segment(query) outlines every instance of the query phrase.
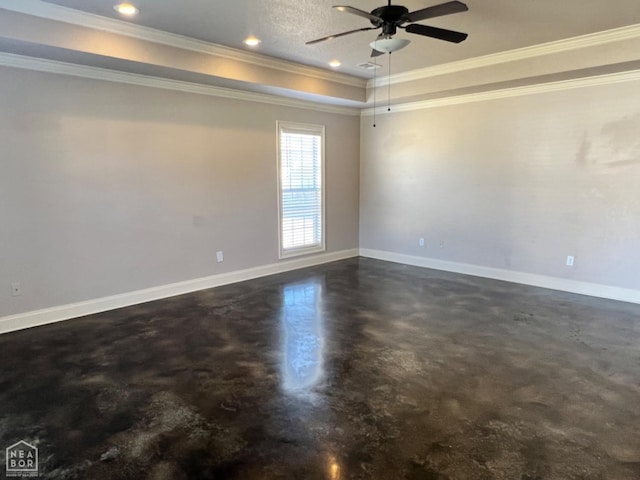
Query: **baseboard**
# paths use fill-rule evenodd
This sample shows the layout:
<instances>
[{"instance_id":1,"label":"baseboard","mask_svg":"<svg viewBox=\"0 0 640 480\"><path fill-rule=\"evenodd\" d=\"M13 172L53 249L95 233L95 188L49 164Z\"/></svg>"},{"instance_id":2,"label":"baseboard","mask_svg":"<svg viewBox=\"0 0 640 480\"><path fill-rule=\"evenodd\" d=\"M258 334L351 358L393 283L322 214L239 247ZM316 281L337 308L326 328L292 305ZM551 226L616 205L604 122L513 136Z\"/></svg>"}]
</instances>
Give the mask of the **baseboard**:
<instances>
[{"instance_id":1,"label":"baseboard","mask_svg":"<svg viewBox=\"0 0 640 480\"><path fill-rule=\"evenodd\" d=\"M505 281L532 286L614 300L632 303L640 304L640 291L604 285L554 277L469 264L446 261L435 259L402 254L386 251L360 248L359 252L361 256L381 260L427 268L469 275Z\"/></svg>"},{"instance_id":2,"label":"baseboard","mask_svg":"<svg viewBox=\"0 0 640 480\"><path fill-rule=\"evenodd\" d=\"M640 304L640 291L547 276L408 255L372 249L351 249L337 252L327 253L216 275L81 302L13 315L0 318L0 334L52 323L192 292L313 266L358 256L451 272L499 280L602 298Z\"/></svg>"},{"instance_id":3,"label":"baseboard","mask_svg":"<svg viewBox=\"0 0 640 480\"><path fill-rule=\"evenodd\" d=\"M0 334L24 329L124 307L192 292L234 283L322 264L358 256L358 249L351 249L335 252L327 253L236 271L135 291L117 295L13 315L0 318Z\"/></svg>"}]
</instances>

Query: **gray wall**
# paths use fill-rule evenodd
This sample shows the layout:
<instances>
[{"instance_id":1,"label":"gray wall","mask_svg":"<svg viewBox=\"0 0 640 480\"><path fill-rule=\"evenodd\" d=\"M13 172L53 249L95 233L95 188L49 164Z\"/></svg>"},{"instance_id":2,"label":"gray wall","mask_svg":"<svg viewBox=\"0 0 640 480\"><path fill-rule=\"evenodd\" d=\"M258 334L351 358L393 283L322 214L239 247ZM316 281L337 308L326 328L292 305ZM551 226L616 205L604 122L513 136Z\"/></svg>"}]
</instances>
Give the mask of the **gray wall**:
<instances>
[{"instance_id":1,"label":"gray wall","mask_svg":"<svg viewBox=\"0 0 640 480\"><path fill-rule=\"evenodd\" d=\"M276 155L276 120L326 124L327 166L327 252L358 247L359 117L326 113L18 70L0 67L0 316L107 296L240 269L278 262ZM11 298L9 284L14 281L21 281L24 295ZM222 264L215 263L215 250L223 250L226 258Z\"/></svg>"},{"instance_id":2,"label":"gray wall","mask_svg":"<svg viewBox=\"0 0 640 480\"><path fill-rule=\"evenodd\" d=\"M372 117L362 118L360 247L417 256L629 288L640 289L640 84L635 82L463 104L378 116L376 129L371 127ZM565 265L566 255L575 255L575 267ZM418 247L418 237L426 238L425 248Z\"/></svg>"}]
</instances>

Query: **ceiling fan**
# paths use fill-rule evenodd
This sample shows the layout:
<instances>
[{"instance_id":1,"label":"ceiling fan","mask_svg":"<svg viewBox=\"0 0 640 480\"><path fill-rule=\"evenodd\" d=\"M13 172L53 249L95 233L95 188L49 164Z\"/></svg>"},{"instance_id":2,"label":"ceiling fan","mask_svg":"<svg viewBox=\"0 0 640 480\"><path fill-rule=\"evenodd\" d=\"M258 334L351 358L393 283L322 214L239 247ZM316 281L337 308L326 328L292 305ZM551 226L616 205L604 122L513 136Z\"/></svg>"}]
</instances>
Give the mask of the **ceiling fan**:
<instances>
[{"instance_id":1,"label":"ceiling fan","mask_svg":"<svg viewBox=\"0 0 640 480\"><path fill-rule=\"evenodd\" d=\"M392 38L396 33L398 28L402 28L407 32L455 43L459 43L465 40L468 34L415 23L423 20L456 13L468 11L467 5L459 1L453 1L411 12L406 7L399 5L391 5L391 0L388 0L388 4L374 9L370 13L351 6L334 6L338 11L345 12L369 19L373 26L348 31L331 35L307 42L307 45L314 44L339 37L363 31L382 29L382 33L378 36L377 40L371 43L373 57L399 50L410 42L405 39L396 39Z\"/></svg>"}]
</instances>

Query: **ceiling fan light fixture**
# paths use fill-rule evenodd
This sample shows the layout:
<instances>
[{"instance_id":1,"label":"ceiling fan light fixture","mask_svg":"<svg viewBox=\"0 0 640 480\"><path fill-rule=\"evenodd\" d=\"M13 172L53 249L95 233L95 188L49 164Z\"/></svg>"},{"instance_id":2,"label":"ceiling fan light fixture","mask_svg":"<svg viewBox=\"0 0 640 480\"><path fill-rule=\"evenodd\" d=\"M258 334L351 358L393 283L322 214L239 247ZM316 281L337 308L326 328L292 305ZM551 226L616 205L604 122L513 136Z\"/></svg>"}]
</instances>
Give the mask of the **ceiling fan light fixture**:
<instances>
[{"instance_id":1,"label":"ceiling fan light fixture","mask_svg":"<svg viewBox=\"0 0 640 480\"><path fill-rule=\"evenodd\" d=\"M333 68L337 68L341 66L341 62L340 61L336 59L337 60L332 60L329 62L329 66Z\"/></svg>"},{"instance_id":2,"label":"ceiling fan light fixture","mask_svg":"<svg viewBox=\"0 0 640 480\"><path fill-rule=\"evenodd\" d=\"M385 38L380 38L370 43L370 47L378 52L389 53L399 50L407 46L411 41L407 39Z\"/></svg>"}]
</instances>

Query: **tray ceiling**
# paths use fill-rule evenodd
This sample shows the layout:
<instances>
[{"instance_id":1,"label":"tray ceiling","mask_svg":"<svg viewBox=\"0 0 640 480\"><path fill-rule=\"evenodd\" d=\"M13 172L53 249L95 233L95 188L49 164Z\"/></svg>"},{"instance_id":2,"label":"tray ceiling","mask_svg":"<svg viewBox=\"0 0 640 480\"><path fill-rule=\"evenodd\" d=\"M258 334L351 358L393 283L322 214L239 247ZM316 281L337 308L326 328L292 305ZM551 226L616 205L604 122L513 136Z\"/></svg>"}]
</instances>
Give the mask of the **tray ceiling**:
<instances>
[{"instance_id":1,"label":"tray ceiling","mask_svg":"<svg viewBox=\"0 0 640 480\"><path fill-rule=\"evenodd\" d=\"M335 1L323 0L135 0L141 12L131 23L235 48L249 50L241 41L249 35L256 35L262 42L255 52L308 65L329 69L328 62L336 58L342 62L339 72L369 78L373 74L356 66L370 59L368 43L375 39L376 31L359 33L312 46L305 45L305 41L333 33L368 26L368 20L331 9ZM400 32L397 37L411 39L412 44L392 56L392 73L401 73L431 66L553 41L640 23L640 11L637 0L618 0L614 3L577 0L529 0L525 1L503 0L466 0L469 12L434 19L422 23L469 33L468 41L458 45ZM116 1L95 0L46 0L50 3L112 18L121 18L112 8ZM400 2L412 11L443 2L428 0L408 0ZM349 0L346 4L369 11L383 4L379 1ZM387 55L379 60L387 72Z\"/></svg>"}]
</instances>

